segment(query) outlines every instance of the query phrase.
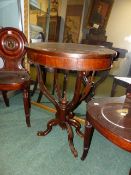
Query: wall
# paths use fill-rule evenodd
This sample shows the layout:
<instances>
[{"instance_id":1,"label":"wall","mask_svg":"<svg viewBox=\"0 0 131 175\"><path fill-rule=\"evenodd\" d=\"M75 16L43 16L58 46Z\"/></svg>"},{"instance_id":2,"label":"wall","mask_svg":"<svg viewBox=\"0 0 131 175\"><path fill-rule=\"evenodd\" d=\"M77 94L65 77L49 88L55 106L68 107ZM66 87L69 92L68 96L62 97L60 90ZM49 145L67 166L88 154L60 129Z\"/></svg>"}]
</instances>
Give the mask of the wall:
<instances>
[{"instance_id":1,"label":"wall","mask_svg":"<svg viewBox=\"0 0 131 175\"><path fill-rule=\"evenodd\" d=\"M116 47L128 49L128 51L131 51L131 43L125 41L125 37L131 35L131 0L115 0L113 6L108 23L106 28L107 40L113 42L114 47Z\"/></svg>"},{"instance_id":2,"label":"wall","mask_svg":"<svg viewBox=\"0 0 131 175\"><path fill-rule=\"evenodd\" d=\"M20 29L21 30L22 30L22 26L20 20L19 21L20 17L18 11L18 5L17 0L10 0L4 1L6 0L0 0L0 26L5 27L15 27ZM4 67L3 66L3 61L0 57L0 68ZM23 3L22 6L23 8Z\"/></svg>"},{"instance_id":3,"label":"wall","mask_svg":"<svg viewBox=\"0 0 131 175\"><path fill-rule=\"evenodd\" d=\"M64 31L64 27L66 15L66 8L64 7L67 7L67 0L62 1L64 0L59 0L60 5L59 12L59 16L61 16L60 30L59 38L59 42L62 42L63 40Z\"/></svg>"},{"instance_id":4,"label":"wall","mask_svg":"<svg viewBox=\"0 0 131 175\"><path fill-rule=\"evenodd\" d=\"M18 28L20 27L19 24L18 8L17 0L4 1L2 0L0 2L0 26L6 27L10 26Z\"/></svg>"},{"instance_id":5,"label":"wall","mask_svg":"<svg viewBox=\"0 0 131 175\"><path fill-rule=\"evenodd\" d=\"M40 8L45 12L47 12L48 4L48 0L38 0L39 4L40 4Z\"/></svg>"},{"instance_id":6,"label":"wall","mask_svg":"<svg viewBox=\"0 0 131 175\"><path fill-rule=\"evenodd\" d=\"M122 76L127 76L130 68L131 62L131 43L125 40L125 38L131 35L131 0L115 0L114 3L110 16L106 29L107 39L107 41L113 42L113 46L116 47L127 49L128 51L124 59L119 58L118 61L114 62L113 67L110 74Z\"/></svg>"}]
</instances>

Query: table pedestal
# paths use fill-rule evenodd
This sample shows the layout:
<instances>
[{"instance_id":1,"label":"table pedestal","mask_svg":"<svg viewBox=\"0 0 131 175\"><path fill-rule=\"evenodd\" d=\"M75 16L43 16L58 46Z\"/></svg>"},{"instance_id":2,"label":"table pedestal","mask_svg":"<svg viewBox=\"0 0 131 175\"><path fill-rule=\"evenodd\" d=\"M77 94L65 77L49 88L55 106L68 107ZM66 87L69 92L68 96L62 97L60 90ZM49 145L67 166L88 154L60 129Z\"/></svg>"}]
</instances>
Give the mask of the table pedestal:
<instances>
[{"instance_id":1,"label":"table pedestal","mask_svg":"<svg viewBox=\"0 0 131 175\"><path fill-rule=\"evenodd\" d=\"M48 134L52 129L53 126L58 125L63 129L66 129L68 134L68 140L71 151L76 158L78 155L77 151L74 146L73 141L74 136L72 126L75 127L76 132L79 136L83 138L84 135L83 134L80 130L81 128L81 124L75 119L74 118L74 114L73 112L78 106L85 98L89 93L91 89L92 85L92 80L89 76L87 80L87 78L88 72L81 71L77 72L77 76L76 81L74 93L73 97L71 101L68 101L66 97L66 92L64 92L64 97L62 97L62 95L61 90L57 79L55 87L58 99L58 101L52 96L46 87L43 81L42 76L41 70L39 65L36 65L38 76L38 80L41 92L53 103L56 109L56 115L55 113L56 118L49 121L47 125L47 129L43 131L40 131L36 134L39 136L44 136ZM83 80L85 81L86 78L86 85L83 85Z\"/></svg>"}]
</instances>

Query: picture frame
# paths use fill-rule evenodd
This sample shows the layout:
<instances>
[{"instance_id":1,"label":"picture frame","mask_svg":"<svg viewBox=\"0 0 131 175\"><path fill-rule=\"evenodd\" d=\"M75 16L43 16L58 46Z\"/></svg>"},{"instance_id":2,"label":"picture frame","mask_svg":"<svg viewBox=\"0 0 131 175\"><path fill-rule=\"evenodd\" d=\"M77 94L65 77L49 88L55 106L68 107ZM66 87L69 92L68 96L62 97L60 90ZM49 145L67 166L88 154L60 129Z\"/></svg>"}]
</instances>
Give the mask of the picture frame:
<instances>
[{"instance_id":1,"label":"picture frame","mask_svg":"<svg viewBox=\"0 0 131 175\"><path fill-rule=\"evenodd\" d=\"M96 27L94 28L103 27L101 28L105 29L108 21L109 17L113 4L114 0L92 0L90 6L88 15L87 20L87 25L88 29L90 27Z\"/></svg>"}]
</instances>

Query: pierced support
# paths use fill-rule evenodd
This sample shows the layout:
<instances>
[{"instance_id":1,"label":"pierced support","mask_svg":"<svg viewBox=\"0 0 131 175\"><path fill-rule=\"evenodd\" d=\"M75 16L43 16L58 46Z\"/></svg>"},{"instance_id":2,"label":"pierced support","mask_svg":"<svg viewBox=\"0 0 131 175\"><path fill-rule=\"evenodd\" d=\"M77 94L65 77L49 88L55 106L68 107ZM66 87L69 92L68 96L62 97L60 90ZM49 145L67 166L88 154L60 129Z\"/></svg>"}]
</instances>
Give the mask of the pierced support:
<instances>
[{"instance_id":1,"label":"pierced support","mask_svg":"<svg viewBox=\"0 0 131 175\"><path fill-rule=\"evenodd\" d=\"M57 100L52 96L46 87L42 78L42 74L39 65L36 65L38 74L38 80L41 92L53 103L56 109L56 115L55 113L56 118L52 120L49 121L47 125L47 129L44 131L38 131L37 135L40 136L44 136L51 132L53 126L58 125L63 129L66 129L68 134L68 140L70 149L74 156L75 157L79 156L78 155L77 151L74 146L73 140L74 136L72 126L75 127L76 132L82 139L84 136L84 134L80 131L81 127L80 123L73 118L74 116L73 112L74 110L87 95L89 92L91 88L92 82L90 78L88 77L89 78L87 84L86 82L86 86L83 87L82 80L83 77L87 75L88 72L82 72L84 71L77 72L77 76L76 81L74 93L72 100L70 102L67 100L66 93L66 88L65 86L65 91L63 95L62 95L60 86L58 83L58 79L56 76L55 87L56 93L58 98L57 99ZM66 76L65 79L67 78Z\"/></svg>"}]
</instances>

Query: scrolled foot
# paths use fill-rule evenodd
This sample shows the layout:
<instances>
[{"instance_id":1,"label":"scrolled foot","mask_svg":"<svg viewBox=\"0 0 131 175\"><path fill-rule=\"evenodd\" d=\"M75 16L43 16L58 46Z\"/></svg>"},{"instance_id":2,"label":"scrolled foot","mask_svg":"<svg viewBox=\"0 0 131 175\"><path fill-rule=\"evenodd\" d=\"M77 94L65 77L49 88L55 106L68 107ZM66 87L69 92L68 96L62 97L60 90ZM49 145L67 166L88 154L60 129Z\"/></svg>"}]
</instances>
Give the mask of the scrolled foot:
<instances>
[{"instance_id":1,"label":"scrolled foot","mask_svg":"<svg viewBox=\"0 0 131 175\"><path fill-rule=\"evenodd\" d=\"M53 119L49 121L47 125L47 129L44 131L38 131L37 134L39 136L44 136L48 134L50 132L51 132L53 126L54 126L60 123L61 122L57 119Z\"/></svg>"},{"instance_id":2,"label":"scrolled foot","mask_svg":"<svg viewBox=\"0 0 131 175\"><path fill-rule=\"evenodd\" d=\"M81 125L77 120L73 119L69 119L69 121L70 125L74 126L76 130L76 132L79 136L83 138L84 136L84 132L83 134L80 130L81 128Z\"/></svg>"}]
</instances>

